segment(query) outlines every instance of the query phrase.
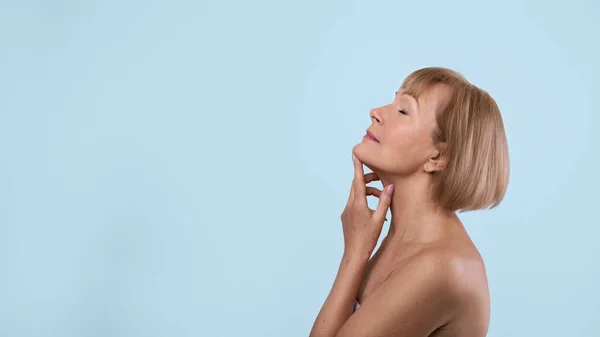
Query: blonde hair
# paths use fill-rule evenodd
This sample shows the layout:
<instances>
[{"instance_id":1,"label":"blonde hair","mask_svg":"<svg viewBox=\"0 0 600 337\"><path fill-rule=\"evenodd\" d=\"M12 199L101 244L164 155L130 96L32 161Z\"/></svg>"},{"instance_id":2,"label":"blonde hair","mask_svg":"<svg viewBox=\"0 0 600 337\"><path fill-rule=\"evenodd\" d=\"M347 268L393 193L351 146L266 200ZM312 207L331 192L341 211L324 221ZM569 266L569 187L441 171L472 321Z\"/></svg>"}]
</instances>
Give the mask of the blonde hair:
<instances>
[{"instance_id":1,"label":"blonde hair","mask_svg":"<svg viewBox=\"0 0 600 337\"><path fill-rule=\"evenodd\" d=\"M447 158L446 166L440 171L434 172L434 183L433 188L435 201L447 210L462 212L497 207L504 197L509 183L509 158L507 142L502 116L494 99L485 91L473 85L458 72L443 67L429 67L413 71L404 81L401 87L406 93L418 98L428 94L436 85L446 85L450 90L450 94L438 107L436 116L437 126L432 135L434 144L448 143L443 155Z\"/></svg>"}]
</instances>

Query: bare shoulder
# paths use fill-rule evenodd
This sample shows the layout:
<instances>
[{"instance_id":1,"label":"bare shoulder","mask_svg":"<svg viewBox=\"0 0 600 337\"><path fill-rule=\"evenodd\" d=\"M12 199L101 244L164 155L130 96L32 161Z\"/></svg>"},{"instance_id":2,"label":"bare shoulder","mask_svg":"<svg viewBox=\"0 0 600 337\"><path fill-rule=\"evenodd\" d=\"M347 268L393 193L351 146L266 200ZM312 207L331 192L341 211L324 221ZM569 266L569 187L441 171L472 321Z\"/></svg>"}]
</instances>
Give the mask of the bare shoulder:
<instances>
[{"instance_id":1,"label":"bare shoulder","mask_svg":"<svg viewBox=\"0 0 600 337\"><path fill-rule=\"evenodd\" d=\"M452 293L462 296L467 295L483 285L487 288L487 280L484 263L476 249L472 249L444 246L439 245L425 248L416 253L401 266L393 271L389 278L402 279L406 273L417 273L423 278L436 282L439 287L443 287Z\"/></svg>"},{"instance_id":2,"label":"bare shoulder","mask_svg":"<svg viewBox=\"0 0 600 337\"><path fill-rule=\"evenodd\" d=\"M458 332L463 336L484 336L487 332L490 319L490 308L489 291L485 267L482 257L474 246L469 247L443 246L439 245L426 248L416 254L403 266L397 269L389 279L393 282L407 282L411 279L420 283L422 289L429 289L429 292L435 294L440 304L437 308L442 309L439 313L443 319L443 328L450 334Z\"/></svg>"},{"instance_id":3,"label":"bare shoulder","mask_svg":"<svg viewBox=\"0 0 600 337\"><path fill-rule=\"evenodd\" d=\"M454 289L459 290L469 284L471 280L482 278L486 278L485 267L481 256L475 247L460 247L445 245L436 245L421 249L406 261L403 266L394 271L396 274L404 272L405 268L410 269L416 268L421 270L425 273L437 277L441 276L441 280L449 282L448 285Z\"/></svg>"},{"instance_id":4,"label":"bare shoulder","mask_svg":"<svg viewBox=\"0 0 600 337\"><path fill-rule=\"evenodd\" d=\"M369 296L361 304L360 308L352 314L340 330L337 337L372 336L433 336L437 337L452 336L477 337L484 336L487 328L486 318L477 307L481 302L479 292L471 288L484 289L478 284L480 277L473 274L480 274L480 260L476 255L460 249L438 246L423 247L401 261L385 281ZM479 312L479 316L472 313Z\"/></svg>"},{"instance_id":5,"label":"bare shoulder","mask_svg":"<svg viewBox=\"0 0 600 337\"><path fill-rule=\"evenodd\" d=\"M482 256L473 244L461 246L445 246L433 247L422 252L420 259L434 270L430 274L437 278L441 288L445 291L449 302L453 304L449 313L450 318L445 327L449 331L459 332L463 336L486 336L490 320L490 298L486 269Z\"/></svg>"}]
</instances>

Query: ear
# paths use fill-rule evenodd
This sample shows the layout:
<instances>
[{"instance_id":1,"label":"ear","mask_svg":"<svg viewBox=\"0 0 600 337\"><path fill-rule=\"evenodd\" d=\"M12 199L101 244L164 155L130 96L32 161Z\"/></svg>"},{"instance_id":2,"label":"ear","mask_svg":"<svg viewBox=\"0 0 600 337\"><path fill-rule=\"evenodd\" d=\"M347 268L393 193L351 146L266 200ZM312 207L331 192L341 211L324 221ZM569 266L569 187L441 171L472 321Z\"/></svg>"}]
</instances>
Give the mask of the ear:
<instances>
[{"instance_id":1,"label":"ear","mask_svg":"<svg viewBox=\"0 0 600 337\"><path fill-rule=\"evenodd\" d=\"M432 172L440 171L446 167L447 163L447 153L446 151L448 147L447 143L443 142L435 145L435 150L433 154L425 164L424 166L424 170L429 173L434 173Z\"/></svg>"}]
</instances>

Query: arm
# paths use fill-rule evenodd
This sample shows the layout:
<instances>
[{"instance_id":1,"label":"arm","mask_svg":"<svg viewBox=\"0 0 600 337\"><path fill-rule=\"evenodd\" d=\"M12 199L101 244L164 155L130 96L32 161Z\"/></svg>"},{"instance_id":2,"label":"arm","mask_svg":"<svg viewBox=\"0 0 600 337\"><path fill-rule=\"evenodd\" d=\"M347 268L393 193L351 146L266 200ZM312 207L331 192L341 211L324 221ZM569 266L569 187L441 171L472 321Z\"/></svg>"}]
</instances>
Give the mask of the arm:
<instances>
[{"instance_id":1,"label":"arm","mask_svg":"<svg viewBox=\"0 0 600 337\"><path fill-rule=\"evenodd\" d=\"M352 314L352 310L355 302L364 272L369 260L369 256L365 254L360 254L346 251L343 256L338 272L331 290L327 298L316 319L309 337L325 337L336 336L336 334Z\"/></svg>"},{"instance_id":2,"label":"arm","mask_svg":"<svg viewBox=\"0 0 600 337\"><path fill-rule=\"evenodd\" d=\"M341 216L344 238L344 254L333 286L311 330L310 337L334 337L351 315L360 284L371 254L377 243L385 217L390 205L393 192L393 185L386 186L383 193L375 188L364 186L370 182L379 179L375 173L364 174L362 163L353 153L354 177L348 202ZM368 208L366 195L376 195L379 199L379 204L375 211Z\"/></svg>"}]
</instances>

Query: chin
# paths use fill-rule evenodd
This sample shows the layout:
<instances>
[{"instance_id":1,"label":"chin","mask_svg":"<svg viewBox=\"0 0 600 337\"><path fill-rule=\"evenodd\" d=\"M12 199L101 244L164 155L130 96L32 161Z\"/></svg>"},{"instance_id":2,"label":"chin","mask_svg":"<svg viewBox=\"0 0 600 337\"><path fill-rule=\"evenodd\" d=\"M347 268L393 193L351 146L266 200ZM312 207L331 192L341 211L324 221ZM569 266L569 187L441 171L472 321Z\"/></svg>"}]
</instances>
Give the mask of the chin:
<instances>
[{"instance_id":1,"label":"chin","mask_svg":"<svg viewBox=\"0 0 600 337\"><path fill-rule=\"evenodd\" d=\"M352 151L355 156L367 167L373 171L377 170L377 155L373 149L369 148L364 143L360 143L355 145Z\"/></svg>"}]
</instances>

